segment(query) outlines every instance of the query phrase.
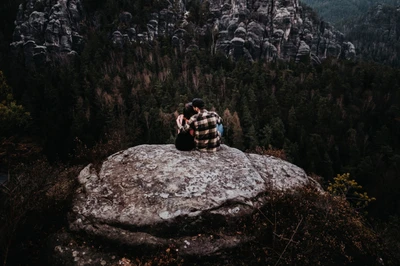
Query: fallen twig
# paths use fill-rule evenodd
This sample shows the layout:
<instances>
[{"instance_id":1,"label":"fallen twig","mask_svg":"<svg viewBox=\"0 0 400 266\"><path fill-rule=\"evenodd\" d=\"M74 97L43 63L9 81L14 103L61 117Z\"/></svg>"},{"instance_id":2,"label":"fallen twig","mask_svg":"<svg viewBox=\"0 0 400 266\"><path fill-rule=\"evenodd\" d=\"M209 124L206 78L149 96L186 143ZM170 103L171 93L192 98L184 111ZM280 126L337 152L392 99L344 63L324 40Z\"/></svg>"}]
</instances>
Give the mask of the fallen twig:
<instances>
[{"instance_id":1,"label":"fallen twig","mask_svg":"<svg viewBox=\"0 0 400 266\"><path fill-rule=\"evenodd\" d=\"M278 260L275 265L276 266L278 265L281 259L287 248L290 244L292 241L293 243L293 238L297 231L301 223L302 223L303 217L302 217L297 226L296 227L296 228L291 237L291 238L285 247Z\"/></svg>"}]
</instances>

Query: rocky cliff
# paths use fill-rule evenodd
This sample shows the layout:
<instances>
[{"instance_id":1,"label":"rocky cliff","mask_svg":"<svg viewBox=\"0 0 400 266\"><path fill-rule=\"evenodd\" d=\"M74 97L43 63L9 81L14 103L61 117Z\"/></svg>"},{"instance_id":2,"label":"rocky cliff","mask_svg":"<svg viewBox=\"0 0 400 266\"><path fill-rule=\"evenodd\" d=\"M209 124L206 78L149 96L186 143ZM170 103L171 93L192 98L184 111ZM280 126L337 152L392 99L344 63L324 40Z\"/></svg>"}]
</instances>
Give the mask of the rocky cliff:
<instances>
[{"instance_id":1,"label":"rocky cliff","mask_svg":"<svg viewBox=\"0 0 400 266\"><path fill-rule=\"evenodd\" d=\"M253 240L255 236L238 234L227 229L239 220L250 215L265 204L265 195L273 190L284 191L311 184L317 185L307 176L303 170L287 162L274 157L243 153L236 149L223 145L221 151L211 154L205 154L197 151L183 152L176 150L173 145L140 145L112 155L97 168L90 164L82 170L78 178L80 186L75 196L74 204L69 218L71 233L59 235L53 244L54 256L55 261L74 261L73 265L100 265L100 259L116 264L116 257L105 253L101 254L92 246L84 245L71 247L73 235L77 233L84 233L88 242L90 238L101 239L101 243L111 243L115 245L147 250L164 249L173 246L180 256L219 256L228 250ZM215 239L211 232L216 232L220 235Z\"/></svg>"},{"instance_id":2,"label":"rocky cliff","mask_svg":"<svg viewBox=\"0 0 400 266\"><path fill-rule=\"evenodd\" d=\"M316 62L329 56L352 58L355 54L354 46L344 40L343 35L328 24L321 24L306 10L301 7L298 0L255 0L251 1L239 0L213 0L205 2L200 1L201 10L197 9L189 11L188 7L193 1L182 1L175 1L167 8L151 13L145 30L132 22L132 14L127 10L115 15L116 19L113 31L109 33L111 43L115 46L120 47L134 43L151 42L160 36L167 36L175 46L184 51L195 49L209 49L210 53L216 53L220 52L235 59L244 57L248 60L265 60L269 61L279 59L307 60L311 59ZM85 35L80 29L80 23L86 23L94 18L84 16L84 3L79 0L29 0L19 7L12 46L14 50L23 53L26 64L42 62L48 60L50 54L63 55L80 53L85 40ZM200 12L205 21L201 25L193 19L194 12ZM205 46L199 39L211 39Z\"/></svg>"},{"instance_id":3,"label":"rocky cliff","mask_svg":"<svg viewBox=\"0 0 400 266\"><path fill-rule=\"evenodd\" d=\"M14 32L12 45L13 51L21 54L25 61L25 65L30 66L34 63L39 65L45 63L51 55L58 56L73 56L82 50L84 43L84 39L80 32L80 24L83 18L83 13L82 5L80 0L29 0L20 5L15 22L16 26Z\"/></svg>"}]
</instances>

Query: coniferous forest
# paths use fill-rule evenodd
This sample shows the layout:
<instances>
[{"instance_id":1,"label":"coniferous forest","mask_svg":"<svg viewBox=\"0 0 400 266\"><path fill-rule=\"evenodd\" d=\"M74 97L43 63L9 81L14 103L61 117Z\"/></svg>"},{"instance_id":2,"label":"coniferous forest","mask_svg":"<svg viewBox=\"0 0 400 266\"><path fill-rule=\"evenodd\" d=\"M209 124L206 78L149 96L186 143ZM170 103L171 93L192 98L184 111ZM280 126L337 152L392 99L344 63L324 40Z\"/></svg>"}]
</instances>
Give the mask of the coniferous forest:
<instances>
[{"instance_id":1,"label":"coniferous forest","mask_svg":"<svg viewBox=\"0 0 400 266\"><path fill-rule=\"evenodd\" d=\"M44 247L47 234L64 226L65 214L75 185L73 179L82 167L89 163L96 163L113 153L140 144L173 144L176 134L175 118L182 110L183 104L195 97L203 98L208 109L214 109L223 117L225 129L224 143L244 151L275 154L302 168L310 175L318 179L324 188L338 175L348 173L374 201L364 208L356 209L384 243L392 263L398 262L399 240L398 222L400 211L400 69L369 61L351 61L329 58L318 65L307 62L282 61L264 62L233 61L221 54L210 55L208 40L203 40L205 48L186 53L174 48L168 38L161 38L144 45L138 43L117 48L110 44L107 27L97 28L89 22L83 25L87 40L80 57L65 57L28 70L9 50L18 1L6 1L1 4L0 61L0 173L5 173L10 179L6 187L2 186L0 219L1 225L1 251L3 257L7 256L9 265L27 265L17 259L18 254L29 254L33 259L40 257L34 247ZM85 1L88 6L96 6L93 11L104 10L98 15L104 26L113 23L114 12L125 10L145 10L132 14L138 24L149 19L145 16L158 1L120 1L120 7L116 1ZM51 192L57 185L64 192L55 194Z\"/></svg>"},{"instance_id":2,"label":"coniferous forest","mask_svg":"<svg viewBox=\"0 0 400 266\"><path fill-rule=\"evenodd\" d=\"M300 1L308 5L314 9L319 15L322 19L328 22L332 23L336 25L343 23L358 16L362 16L364 14L370 9L378 5L386 5L397 6L400 2L397 0L384 0L380 1L376 0L359 0L343 1L339 0L335 1L329 0L304 0ZM350 26L351 24L346 25Z\"/></svg>"}]
</instances>

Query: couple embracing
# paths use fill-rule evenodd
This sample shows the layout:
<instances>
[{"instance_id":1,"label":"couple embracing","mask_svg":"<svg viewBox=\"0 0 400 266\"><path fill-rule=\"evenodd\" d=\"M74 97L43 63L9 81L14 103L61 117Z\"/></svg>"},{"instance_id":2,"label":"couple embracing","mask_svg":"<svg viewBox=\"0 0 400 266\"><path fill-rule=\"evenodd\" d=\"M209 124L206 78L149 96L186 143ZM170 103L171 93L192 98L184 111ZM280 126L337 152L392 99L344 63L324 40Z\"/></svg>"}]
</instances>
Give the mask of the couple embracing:
<instances>
[{"instance_id":1,"label":"couple embracing","mask_svg":"<svg viewBox=\"0 0 400 266\"><path fill-rule=\"evenodd\" d=\"M183 114L179 115L176 121L178 128L178 135L175 141L175 145L178 150L189 150L196 149L203 152L214 152L220 149L221 139L223 129L222 124L222 119L216 112L208 111L204 108L204 102L201 98L196 98L190 103L185 104Z\"/></svg>"}]
</instances>

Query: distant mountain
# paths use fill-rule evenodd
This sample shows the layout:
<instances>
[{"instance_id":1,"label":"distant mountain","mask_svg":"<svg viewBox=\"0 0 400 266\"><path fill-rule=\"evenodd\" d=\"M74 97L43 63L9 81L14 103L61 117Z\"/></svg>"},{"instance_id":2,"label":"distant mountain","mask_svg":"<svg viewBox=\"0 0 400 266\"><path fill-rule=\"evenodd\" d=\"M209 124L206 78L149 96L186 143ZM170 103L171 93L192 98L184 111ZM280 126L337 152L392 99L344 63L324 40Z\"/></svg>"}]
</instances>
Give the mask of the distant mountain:
<instances>
[{"instance_id":1,"label":"distant mountain","mask_svg":"<svg viewBox=\"0 0 400 266\"><path fill-rule=\"evenodd\" d=\"M370 8L374 7L379 4L385 4L389 5L396 6L400 4L400 0L301 0L300 2L305 4L313 8L319 15L323 20L333 23L335 26L339 26L345 21L352 18L365 14Z\"/></svg>"},{"instance_id":2,"label":"distant mountain","mask_svg":"<svg viewBox=\"0 0 400 266\"><path fill-rule=\"evenodd\" d=\"M357 53L360 58L364 60L370 60L392 66L399 67L400 65L400 47L399 43L400 33L400 8L387 5L378 5L371 9L364 15L350 21L344 28L346 38L352 42L357 49Z\"/></svg>"},{"instance_id":3,"label":"distant mountain","mask_svg":"<svg viewBox=\"0 0 400 266\"><path fill-rule=\"evenodd\" d=\"M328 22L344 33L345 39L354 45L356 49L357 58L366 61L372 61L396 67L400 67L400 47L399 43L400 31L400 0L384 0L380 1L374 0L352 0L348 1L336 0L303 0L302 2L316 11L321 19L324 23Z\"/></svg>"}]
</instances>

